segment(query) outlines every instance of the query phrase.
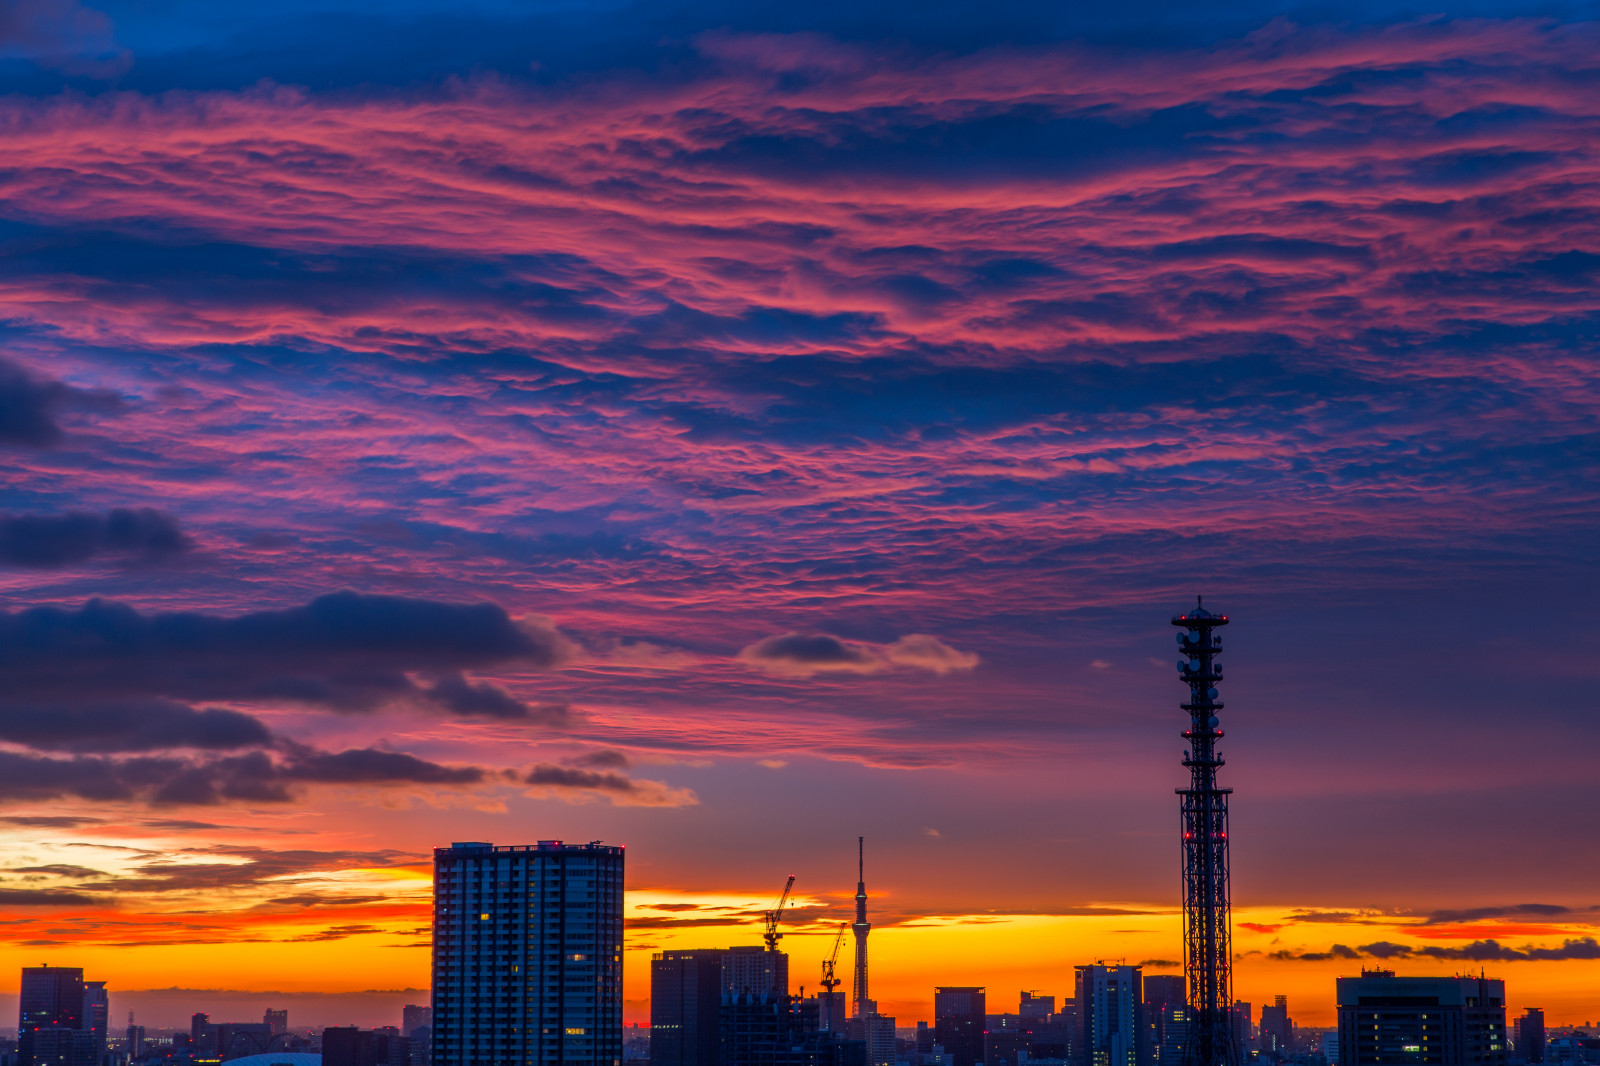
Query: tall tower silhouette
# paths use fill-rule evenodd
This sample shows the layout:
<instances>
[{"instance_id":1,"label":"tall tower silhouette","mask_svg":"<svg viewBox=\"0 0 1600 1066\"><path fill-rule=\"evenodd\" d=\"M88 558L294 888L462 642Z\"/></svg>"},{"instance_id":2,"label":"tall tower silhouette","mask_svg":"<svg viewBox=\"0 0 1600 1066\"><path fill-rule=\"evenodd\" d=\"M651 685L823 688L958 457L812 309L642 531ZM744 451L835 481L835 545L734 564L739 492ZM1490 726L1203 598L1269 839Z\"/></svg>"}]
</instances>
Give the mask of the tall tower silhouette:
<instances>
[{"instance_id":1,"label":"tall tower silhouette","mask_svg":"<svg viewBox=\"0 0 1600 1066\"><path fill-rule=\"evenodd\" d=\"M854 935L855 955L853 995L855 1016L864 1018L875 1012L869 997L867 938L871 928L866 911L867 898L864 881L864 837L858 837L858 883L855 897L856 914L852 929Z\"/></svg>"},{"instance_id":2,"label":"tall tower silhouette","mask_svg":"<svg viewBox=\"0 0 1600 1066\"><path fill-rule=\"evenodd\" d=\"M1176 663L1181 678L1190 688L1189 702L1181 705L1191 716L1190 728L1182 734L1190 746L1182 763L1191 770L1190 788L1176 790L1181 799L1184 914L1184 958L1189 1016L1182 1066L1239 1066L1239 1053L1229 1015L1231 1003L1231 923L1228 848L1228 789L1217 787L1217 769L1224 764L1214 745L1223 735L1216 712L1223 708L1216 685L1222 680L1222 669L1213 659L1222 649L1217 629L1229 623L1227 617L1206 611L1198 598L1196 608L1170 621L1184 630L1176 635L1183 658Z\"/></svg>"}]
</instances>

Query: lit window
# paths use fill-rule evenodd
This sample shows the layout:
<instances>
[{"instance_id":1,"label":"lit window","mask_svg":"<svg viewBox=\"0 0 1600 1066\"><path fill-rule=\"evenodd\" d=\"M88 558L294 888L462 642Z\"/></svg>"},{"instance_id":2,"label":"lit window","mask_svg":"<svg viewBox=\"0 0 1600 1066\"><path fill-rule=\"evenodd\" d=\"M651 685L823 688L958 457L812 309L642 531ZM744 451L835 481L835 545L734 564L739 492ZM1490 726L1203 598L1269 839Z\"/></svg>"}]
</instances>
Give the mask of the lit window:
<instances>
[{"instance_id":1,"label":"lit window","mask_svg":"<svg viewBox=\"0 0 1600 1066\"><path fill-rule=\"evenodd\" d=\"M575 1035L580 1036L586 1034L586 1029L581 1027L569 1027L565 1029L566 1035Z\"/></svg>"}]
</instances>

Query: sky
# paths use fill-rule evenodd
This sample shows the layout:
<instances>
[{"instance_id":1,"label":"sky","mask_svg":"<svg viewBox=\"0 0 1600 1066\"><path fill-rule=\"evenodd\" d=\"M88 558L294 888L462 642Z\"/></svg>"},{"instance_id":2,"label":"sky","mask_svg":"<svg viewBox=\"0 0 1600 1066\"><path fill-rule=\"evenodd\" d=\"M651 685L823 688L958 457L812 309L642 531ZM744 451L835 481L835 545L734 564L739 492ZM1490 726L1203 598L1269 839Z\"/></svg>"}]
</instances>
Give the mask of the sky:
<instances>
[{"instance_id":1,"label":"sky","mask_svg":"<svg viewBox=\"0 0 1600 1066\"><path fill-rule=\"evenodd\" d=\"M0 15L0 992L25 964L79 965L150 1026L289 1005L295 1024L391 1024L427 991L430 849L456 841L602 840L628 847L627 1019L645 1022L652 950L759 942L758 914L797 876L786 940L796 984L812 987L854 890L855 837L866 837L875 998L904 1024L930 1016L934 984L983 984L997 1012L1027 989L1069 996L1074 964L1115 958L1177 973L1182 700L1169 618L1196 601L1226 613L1222 783L1231 788L1238 997L1257 1004L1284 993L1301 1025L1330 1025L1334 977L1379 965L1414 974L1488 971L1558 1024L1600 1019L1596 601L1600 468L1600 27L1589 4L1008 3L491 2L19 0Z\"/></svg>"}]
</instances>

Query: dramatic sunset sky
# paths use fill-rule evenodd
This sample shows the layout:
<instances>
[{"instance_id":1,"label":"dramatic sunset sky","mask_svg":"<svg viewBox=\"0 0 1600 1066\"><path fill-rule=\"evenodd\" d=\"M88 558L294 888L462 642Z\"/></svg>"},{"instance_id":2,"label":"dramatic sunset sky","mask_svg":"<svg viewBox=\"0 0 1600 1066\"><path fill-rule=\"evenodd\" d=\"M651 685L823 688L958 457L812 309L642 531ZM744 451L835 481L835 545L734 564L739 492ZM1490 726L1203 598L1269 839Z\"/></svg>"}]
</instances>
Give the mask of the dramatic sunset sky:
<instances>
[{"instance_id":1,"label":"dramatic sunset sky","mask_svg":"<svg viewBox=\"0 0 1600 1066\"><path fill-rule=\"evenodd\" d=\"M10 0L0 11L0 989L14 996L20 965L80 965L151 1026L289 1005L294 1023L390 1023L427 988L430 848L453 841L605 840L629 848L628 1019L648 1020L648 956L660 947L758 942L753 916L796 874L792 974L810 988L853 888L855 836L866 835L876 997L905 1023L930 1016L933 984L986 984L996 1011L1027 989L1070 995L1073 964L1117 958L1176 973L1181 702L1170 617L1201 595L1226 614L1224 783L1232 787L1239 998L1286 993L1301 1024L1329 1024L1334 977L1381 963L1414 974L1486 969L1557 1022L1600 1019L1600 31L1588 4L1178 3L580 0Z\"/></svg>"}]
</instances>

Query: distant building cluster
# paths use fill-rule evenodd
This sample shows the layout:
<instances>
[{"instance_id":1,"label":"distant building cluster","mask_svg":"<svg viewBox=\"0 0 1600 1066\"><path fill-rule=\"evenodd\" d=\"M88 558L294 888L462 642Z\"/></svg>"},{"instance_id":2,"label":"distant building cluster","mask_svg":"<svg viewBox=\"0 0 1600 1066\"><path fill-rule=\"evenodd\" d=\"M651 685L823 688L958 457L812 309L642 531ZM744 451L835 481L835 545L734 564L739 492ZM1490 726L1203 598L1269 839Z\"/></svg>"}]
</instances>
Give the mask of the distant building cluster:
<instances>
[{"instance_id":1,"label":"distant building cluster","mask_svg":"<svg viewBox=\"0 0 1600 1066\"><path fill-rule=\"evenodd\" d=\"M319 1030L292 1031L287 1010L267 1008L260 1022L214 1022L208 1013L194 1013L186 1030L149 1030L130 1017L120 1033L108 1032L109 997L105 982L84 980L82 968L41 966L22 968L17 1038L0 1053L0 1066L205 1066L225 1062L241 1066L430 1066L431 1006L405 1005L401 1026L365 1030L355 1027L330 1027Z\"/></svg>"},{"instance_id":2,"label":"distant building cluster","mask_svg":"<svg viewBox=\"0 0 1600 1066\"><path fill-rule=\"evenodd\" d=\"M121 1034L109 1031L110 998L104 982L85 981L82 969L45 966L23 968L16 1040L0 1044L0 1066L511 1066L1099 1066L1185 1066L1190 1014L1183 976L1144 974L1141 966L1100 962L1075 967L1071 997L1022 990L1015 1013L991 1013L986 987L942 985L932 988L933 1020L902 1028L879 1012L869 990L867 894L863 872L857 887L855 922L840 929L817 992L791 992L790 956L777 948L782 904L768 915L766 944L658 952L651 961L651 1027L625 1031L622 1022L623 848L544 841L530 845L455 844L435 851L432 1004L404 1006L399 1026L294 1030L286 1009L266 1009L261 1021L218 1021L196 1012L186 1030L148 1031L130 1016ZM1259 1008L1235 1001L1225 1016L1242 1063L1337 1066L1600 1066L1600 1039L1587 1028L1547 1030L1543 1010L1529 1007L1508 1029L1504 982L1484 976L1399 976L1388 969L1336 980L1337 1028L1298 1029L1284 995ZM849 995L832 975L846 932L855 934L854 975Z\"/></svg>"}]
</instances>

